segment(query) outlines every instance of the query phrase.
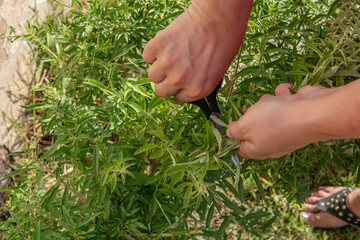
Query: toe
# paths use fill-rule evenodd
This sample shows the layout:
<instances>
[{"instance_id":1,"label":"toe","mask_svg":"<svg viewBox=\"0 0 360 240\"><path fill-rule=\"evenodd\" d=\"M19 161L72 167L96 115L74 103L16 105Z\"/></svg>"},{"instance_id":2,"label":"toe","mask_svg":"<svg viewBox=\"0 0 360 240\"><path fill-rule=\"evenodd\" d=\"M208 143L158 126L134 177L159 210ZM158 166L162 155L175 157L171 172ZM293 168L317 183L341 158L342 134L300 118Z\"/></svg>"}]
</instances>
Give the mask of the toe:
<instances>
[{"instance_id":1,"label":"toe","mask_svg":"<svg viewBox=\"0 0 360 240\"><path fill-rule=\"evenodd\" d=\"M316 197L323 198L329 196L329 192L323 190L319 190L315 192L314 196Z\"/></svg>"},{"instance_id":2,"label":"toe","mask_svg":"<svg viewBox=\"0 0 360 240\"><path fill-rule=\"evenodd\" d=\"M309 213L314 213L319 211L316 206L316 204L312 204L304 203L304 205L303 203L304 207L303 211Z\"/></svg>"},{"instance_id":3,"label":"toe","mask_svg":"<svg viewBox=\"0 0 360 240\"><path fill-rule=\"evenodd\" d=\"M329 192L335 191L333 190L338 187L333 186L322 186L317 189L320 190L330 193Z\"/></svg>"},{"instance_id":4,"label":"toe","mask_svg":"<svg viewBox=\"0 0 360 240\"><path fill-rule=\"evenodd\" d=\"M317 204L318 202L321 198L314 196L306 198L307 203L310 204Z\"/></svg>"},{"instance_id":5,"label":"toe","mask_svg":"<svg viewBox=\"0 0 360 240\"><path fill-rule=\"evenodd\" d=\"M302 215L302 217L306 223L313 227L326 228L337 228L342 227L349 224L342 220L326 212L312 213L303 212L301 215Z\"/></svg>"}]
</instances>

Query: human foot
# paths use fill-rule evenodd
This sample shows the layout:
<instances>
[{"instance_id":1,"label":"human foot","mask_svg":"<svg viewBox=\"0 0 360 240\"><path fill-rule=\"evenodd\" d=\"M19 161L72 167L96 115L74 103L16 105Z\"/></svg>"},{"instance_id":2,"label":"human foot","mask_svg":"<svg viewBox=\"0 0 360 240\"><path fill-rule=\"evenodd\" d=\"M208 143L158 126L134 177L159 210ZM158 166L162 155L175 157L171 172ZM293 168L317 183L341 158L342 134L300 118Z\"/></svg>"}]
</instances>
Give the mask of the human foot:
<instances>
[{"instance_id":1,"label":"human foot","mask_svg":"<svg viewBox=\"0 0 360 240\"><path fill-rule=\"evenodd\" d=\"M314 227L325 228L337 228L349 225L349 223L327 212L321 211L317 207L319 200L323 199L341 190L345 190L347 188L341 187L325 186L327 187L321 187L312 193L310 197L306 198L306 203L304 203L304 209L301 215L306 223ZM347 206L352 213L360 219L360 189L356 189L351 192L347 195L346 200ZM357 223L360 224L360 222Z\"/></svg>"}]
</instances>

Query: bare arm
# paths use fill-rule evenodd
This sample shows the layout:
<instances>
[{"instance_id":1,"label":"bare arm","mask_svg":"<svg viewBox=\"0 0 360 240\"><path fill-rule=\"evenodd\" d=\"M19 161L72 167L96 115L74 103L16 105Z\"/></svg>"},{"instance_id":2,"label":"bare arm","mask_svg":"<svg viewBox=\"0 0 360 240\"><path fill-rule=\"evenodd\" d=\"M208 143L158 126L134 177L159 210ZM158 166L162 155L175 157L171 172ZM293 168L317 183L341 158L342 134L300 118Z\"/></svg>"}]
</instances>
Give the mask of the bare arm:
<instances>
[{"instance_id":1,"label":"bare arm","mask_svg":"<svg viewBox=\"0 0 360 240\"><path fill-rule=\"evenodd\" d=\"M231 137L241 142L238 153L241 157L257 159L274 158L282 156L311 143L333 139L360 138L360 79L345 86L334 88L326 88L319 85L311 86L307 86L300 89L297 94L292 95L289 90L290 84L282 84L277 87L275 92L276 96L266 95L259 101L249 108L243 116L237 121L230 124L228 130Z\"/></svg>"},{"instance_id":2,"label":"bare arm","mask_svg":"<svg viewBox=\"0 0 360 240\"><path fill-rule=\"evenodd\" d=\"M322 98L319 98L317 103L312 110L312 114L319 112L318 116L315 120L317 124L315 127L315 131L316 135L319 135L319 140L354 138L360 138L360 79L349 84L337 88L329 89L328 94Z\"/></svg>"}]
</instances>

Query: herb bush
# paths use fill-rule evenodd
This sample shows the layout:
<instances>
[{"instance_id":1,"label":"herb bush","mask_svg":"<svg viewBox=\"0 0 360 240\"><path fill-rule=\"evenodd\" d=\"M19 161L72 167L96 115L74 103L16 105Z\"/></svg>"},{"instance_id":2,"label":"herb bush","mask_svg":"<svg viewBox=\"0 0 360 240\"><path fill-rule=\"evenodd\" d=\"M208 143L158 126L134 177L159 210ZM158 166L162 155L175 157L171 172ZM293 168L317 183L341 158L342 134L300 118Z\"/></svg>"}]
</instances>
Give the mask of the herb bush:
<instances>
[{"instance_id":1,"label":"herb bush","mask_svg":"<svg viewBox=\"0 0 360 240\"><path fill-rule=\"evenodd\" d=\"M34 103L25 107L33 110L32 128L40 124L43 137L53 139L47 146L26 141L22 165L9 175L19 182L17 186L7 190L9 197L6 205L12 216L0 224L3 235L9 239L148 239L177 238L181 239L216 238L249 238L268 235L267 230L280 214L268 201L264 208L254 207L253 198L264 204L275 191L289 202L301 203L313 183L322 183L322 178L340 168L349 169L345 174L353 181L343 183L349 185L360 184L359 146L356 140L312 144L287 156L274 160L257 161L232 158L238 145L220 134L203 116L197 107L157 97L153 85L146 76L147 66L141 58L144 44L186 9L190 2L140 0L136 1L117 0L109 1L93 0L84 5L75 0L71 7L56 1L52 2L66 9L65 13L51 18L39 25L27 25L29 33L22 38L35 46L38 69L35 75ZM239 119L242 105L250 106L266 93L272 93L277 85L284 82L295 83L295 90L306 84L322 83L330 87L339 86L360 77L359 4L352 1L297 1L255 0L244 43L224 79L225 83L218 96L224 123L230 118Z\"/></svg>"}]
</instances>

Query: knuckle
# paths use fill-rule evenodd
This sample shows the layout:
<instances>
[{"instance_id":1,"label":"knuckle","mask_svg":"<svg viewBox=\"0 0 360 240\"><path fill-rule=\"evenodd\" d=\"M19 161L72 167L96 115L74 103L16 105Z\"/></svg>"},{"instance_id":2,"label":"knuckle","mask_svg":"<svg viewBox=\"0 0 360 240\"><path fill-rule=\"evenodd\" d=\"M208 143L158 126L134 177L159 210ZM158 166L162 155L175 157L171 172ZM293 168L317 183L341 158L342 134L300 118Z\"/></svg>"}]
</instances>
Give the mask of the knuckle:
<instances>
[{"instance_id":1,"label":"knuckle","mask_svg":"<svg viewBox=\"0 0 360 240\"><path fill-rule=\"evenodd\" d=\"M173 58L169 57L166 57L162 60L166 59L166 60L161 62L162 68L165 69L171 69L175 64L175 60L174 62Z\"/></svg>"},{"instance_id":2,"label":"knuckle","mask_svg":"<svg viewBox=\"0 0 360 240\"><path fill-rule=\"evenodd\" d=\"M166 35L165 35L163 30L159 31L158 31L154 38L155 44L156 44L162 47L163 45L164 47L167 43L167 39Z\"/></svg>"},{"instance_id":3,"label":"knuckle","mask_svg":"<svg viewBox=\"0 0 360 240\"><path fill-rule=\"evenodd\" d=\"M199 98L198 99L202 98L206 96L206 93L205 95L203 90L204 89L202 89L198 87L193 87L195 88L191 88L189 91L189 96L194 99L195 99Z\"/></svg>"},{"instance_id":4,"label":"knuckle","mask_svg":"<svg viewBox=\"0 0 360 240\"><path fill-rule=\"evenodd\" d=\"M155 73L153 67L150 67L149 71L148 72L148 76L151 81L153 81L155 76Z\"/></svg>"},{"instance_id":5,"label":"knuckle","mask_svg":"<svg viewBox=\"0 0 360 240\"><path fill-rule=\"evenodd\" d=\"M180 81L184 81L189 78L189 72L187 68L183 68L179 70L178 73L178 78L182 80Z\"/></svg>"},{"instance_id":6,"label":"knuckle","mask_svg":"<svg viewBox=\"0 0 360 240\"><path fill-rule=\"evenodd\" d=\"M174 78L173 76L172 83L174 86L184 86L186 82L186 78L179 76L181 75L176 75Z\"/></svg>"},{"instance_id":7,"label":"knuckle","mask_svg":"<svg viewBox=\"0 0 360 240\"><path fill-rule=\"evenodd\" d=\"M313 88L311 85L307 85L303 87L301 87L298 91L298 93L305 93Z\"/></svg>"},{"instance_id":8,"label":"knuckle","mask_svg":"<svg viewBox=\"0 0 360 240\"><path fill-rule=\"evenodd\" d=\"M293 87L293 85L289 83L281 83L283 84L279 84L276 88L275 91L275 95L279 95L286 94L290 93L290 90L289 89Z\"/></svg>"},{"instance_id":9,"label":"knuckle","mask_svg":"<svg viewBox=\"0 0 360 240\"><path fill-rule=\"evenodd\" d=\"M266 99L267 98L271 97L274 95L266 94L264 95L261 97L260 97L259 101L262 100Z\"/></svg>"},{"instance_id":10,"label":"knuckle","mask_svg":"<svg viewBox=\"0 0 360 240\"><path fill-rule=\"evenodd\" d=\"M283 90L283 89L288 87L286 83L281 83L283 84L279 84L275 89L275 93L276 92Z\"/></svg>"},{"instance_id":11,"label":"knuckle","mask_svg":"<svg viewBox=\"0 0 360 240\"><path fill-rule=\"evenodd\" d=\"M155 91L158 96L162 98L165 98L166 96L166 94L163 90L159 85L156 85L155 87Z\"/></svg>"}]
</instances>

